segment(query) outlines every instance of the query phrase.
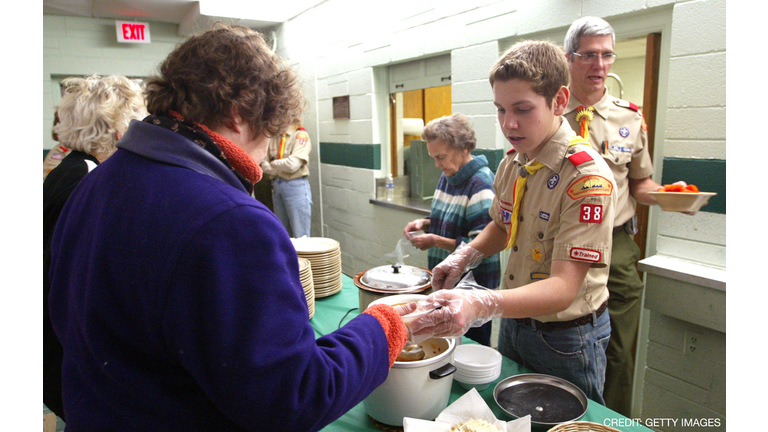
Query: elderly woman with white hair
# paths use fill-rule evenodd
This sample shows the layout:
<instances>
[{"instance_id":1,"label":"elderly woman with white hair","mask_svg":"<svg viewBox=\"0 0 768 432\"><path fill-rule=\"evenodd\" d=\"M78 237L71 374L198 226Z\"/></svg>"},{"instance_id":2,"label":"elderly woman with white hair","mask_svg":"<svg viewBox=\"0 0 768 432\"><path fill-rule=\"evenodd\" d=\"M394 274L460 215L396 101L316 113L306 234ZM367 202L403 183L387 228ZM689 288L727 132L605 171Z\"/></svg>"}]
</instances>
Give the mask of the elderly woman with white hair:
<instances>
[{"instance_id":1,"label":"elderly woman with white hair","mask_svg":"<svg viewBox=\"0 0 768 432\"><path fill-rule=\"evenodd\" d=\"M461 112L429 121L421 135L427 142L428 153L435 161L436 167L443 172L438 182L432 203L429 217L411 221L404 228L405 235L416 248L428 251L428 267L432 269L463 244L474 239L492 219L488 213L494 197L493 183L495 176L484 155L471 155L476 146L476 137L470 119ZM476 283L489 289L497 289L500 284L500 257L496 254L484 259L472 272ZM486 346L490 346L492 325L490 321L481 327L469 329L466 336ZM426 233L418 235L411 234L422 230Z\"/></svg>"},{"instance_id":2,"label":"elderly woman with white hair","mask_svg":"<svg viewBox=\"0 0 768 432\"><path fill-rule=\"evenodd\" d=\"M62 83L65 89L57 111L59 123L54 126L54 133L58 135L59 143L71 151L45 179L43 187L44 211L44 404L60 417L64 418L62 399L61 375L62 347L52 327L47 300L50 290L49 271L51 258L50 244L59 215L73 190L88 173L116 151L116 144L128 128L131 120L144 118L147 114L142 83L117 75L103 77L95 76L80 78L67 78Z\"/></svg>"}]
</instances>

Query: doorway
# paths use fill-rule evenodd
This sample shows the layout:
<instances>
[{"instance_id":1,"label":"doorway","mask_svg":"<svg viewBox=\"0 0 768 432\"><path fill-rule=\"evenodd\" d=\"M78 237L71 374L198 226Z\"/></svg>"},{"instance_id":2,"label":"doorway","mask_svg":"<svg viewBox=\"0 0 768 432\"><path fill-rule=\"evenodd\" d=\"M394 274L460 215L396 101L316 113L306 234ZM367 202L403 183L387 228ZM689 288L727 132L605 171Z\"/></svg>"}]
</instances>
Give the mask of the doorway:
<instances>
[{"instance_id":1,"label":"doorway","mask_svg":"<svg viewBox=\"0 0 768 432\"><path fill-rule=\"evenodd\" d=\"M451 85L446 85L406 91L390 94L391 139L390 146L390 171L394 177L405 175L405 156L412 140L421 140L420 129L430 121L440 117L452 114L452 104Z\"/></svg>"},{"instance_id":2,"label":"doorway","mask_svg":"<svg viewBox=\"0 0 768 432\"><path fill-rule=\"evenodd\" d=\"M644 36L620 40L617 38L615 50L617 55L617 59L611 69L611 73L607 82L608 91L614 96L635 103L641 107L648 129L648 150L653 161L654 139L656 127L656 112L658 93L658 80L660 63L661 43L661 33L652 33ZM639 246L641 253L640 260L645 257L647 243L648 221L649 207L644 205L637 205L636 210L638 222L638 232L634 237L635 243Z\"/></svg>"}]
</instances>

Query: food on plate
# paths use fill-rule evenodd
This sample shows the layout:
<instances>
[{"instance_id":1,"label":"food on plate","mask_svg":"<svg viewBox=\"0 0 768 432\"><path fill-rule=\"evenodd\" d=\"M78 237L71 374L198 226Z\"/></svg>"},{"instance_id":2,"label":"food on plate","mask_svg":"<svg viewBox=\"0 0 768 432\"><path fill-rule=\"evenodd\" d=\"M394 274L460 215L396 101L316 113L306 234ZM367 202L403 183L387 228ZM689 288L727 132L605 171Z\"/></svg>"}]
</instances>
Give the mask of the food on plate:
<instances>
[{"instance_id":1,"label":"food on plate","mask_svg":"<svg viewBox=\"0 0 768 432\"><path fill-rule=\"evenodd\" d=\"M696 193L700 192L697 186L692 184L684 185L675 183L677 184L669 184L663 185L663 187L658 189L657 192L679 192Z\"/></svg>"},{"instance_id":2,"label":"food on plate","mask_svg":"<svg viewBox=\"0 0 768 432\"><path fill-rule=\"evenodd\" d=\"M498 428L484 420L480 419L471 419L469 420L458 424L451 427L450 431L455 432L501 432Z\"/></svg>"}]
</instances>

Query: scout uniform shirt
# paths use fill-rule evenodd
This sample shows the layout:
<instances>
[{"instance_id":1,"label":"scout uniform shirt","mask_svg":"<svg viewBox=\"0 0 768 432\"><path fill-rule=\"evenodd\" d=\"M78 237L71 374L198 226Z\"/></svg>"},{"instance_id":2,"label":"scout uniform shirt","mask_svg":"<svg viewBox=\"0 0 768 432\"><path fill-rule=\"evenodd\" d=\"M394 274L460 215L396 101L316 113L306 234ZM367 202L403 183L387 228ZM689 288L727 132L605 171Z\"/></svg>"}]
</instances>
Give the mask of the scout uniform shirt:
<instances>
[{"instance_id":1,"label":"scout uniform shirt","mask_svg":"<svg viewBox=\"0 0 768 432\"><path fill-rule=\"evenodd\" d=\"M629 178L640 179L653 175L653 168L647 145L647 128L640 108L629 102L613 97L606 91L601 100L595 105L593 117L588 124L588 139L593 147L608 164L612 171L617 185L616 198L617 205L615 215L614 225L619 226L625 223L635 215L635 204L629 193ZM578 134L580 130L580 123L575 119L583 104L572 95L564 115L573 129Z\"/></svg>"},{"instance_id":2,"label":"scout uniform shirt","mask_svg":"<svg viewBox=\"0 0 768 432\"><path fill-rule=\"evenodd\" d=\"M553 260L567 260L589 262L591 266L573 303L565 311L532 318L543 322L572 320L596 311L608 298L607 282L612 243L612 224L615 201L615 185L610 169L598 154L586 144L569 146L575 134L566 120L561 125L551 139L543 147L535 160L543 163L544 167L529 175L520 206L516 239L510 250L509 260L502 282L502 288L509 289L520 287L549 277ZM514 185L523 165L527 162L524 155L513 150L509 151L500 164L494 182L495 196L490 213L495 222L506 230L510 229L514 203Z\"/></svg>"},{"instance_id":3,"label":"scout uniform shirt","mask_svg":"<svg viewBox=\"0 0 768 432\"><path fill-rule=\"evenodd\" d=\"M288 159L286 164L272 167L276 169L265 170L272 180L276 176L286 180L292 180L310 175L308 165L311 148L311 143L308 135L305 129L300 126L296 126L287 132L271 138L269 141L267 162L272 162L273 160ZM297 170L295 165L300 165Z\"/></svg>"}]
</instances>

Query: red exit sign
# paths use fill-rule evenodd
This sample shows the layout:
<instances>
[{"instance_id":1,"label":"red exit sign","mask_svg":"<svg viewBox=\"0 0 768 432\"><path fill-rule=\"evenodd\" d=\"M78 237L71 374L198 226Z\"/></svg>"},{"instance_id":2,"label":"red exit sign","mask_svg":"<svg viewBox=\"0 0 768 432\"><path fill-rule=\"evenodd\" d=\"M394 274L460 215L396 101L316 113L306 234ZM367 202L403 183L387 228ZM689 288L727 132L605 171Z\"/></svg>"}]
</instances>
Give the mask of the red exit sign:
<instances>
[{"instance_id":1,"label":"red exit sign","mask_svg":"<svg viewBox=\"0 0 768 432\"><path fill-rule=\"evenodd\" d=\"M140 22L116 21L116 25L117 41L120 43L150 43L150 31L148 23Z\"/></svg>"}]
</instances>

